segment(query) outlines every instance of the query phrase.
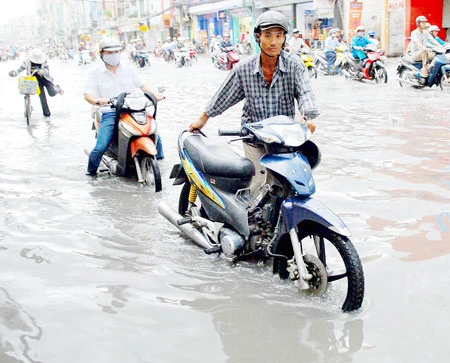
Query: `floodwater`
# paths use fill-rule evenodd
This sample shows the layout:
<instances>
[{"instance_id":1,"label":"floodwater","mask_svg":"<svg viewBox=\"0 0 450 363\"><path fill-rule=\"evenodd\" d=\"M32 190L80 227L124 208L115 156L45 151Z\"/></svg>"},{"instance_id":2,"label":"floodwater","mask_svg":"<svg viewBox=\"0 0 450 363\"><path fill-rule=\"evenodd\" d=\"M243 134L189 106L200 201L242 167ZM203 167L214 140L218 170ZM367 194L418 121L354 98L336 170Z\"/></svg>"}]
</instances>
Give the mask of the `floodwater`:
<instances>
[{"instance_id":1,"label":"floodwater","mask_svg":"<svg viewBox=\"0 0 450 363\"><path fill-rule=\"evenodd\" d=\"M315 171L317 198L337 213L352 231L352 240L361 256L366 278L366 296L360 311L343 314L333 301L307 297L271 274L271 266L246 263L231 265L222 257L208 256L156 213L158 203L163 200L176 207L179 190L168 179L172 165L177 162L176 138L200 113L227 73L216 70L205 55L190 68L181 69L151 57L152 67L139 71L155 86L165 86L167 99L160 103L157 115L167 158L159 163L163 174L163 191L157 194L131 180L104 175L92 180L84 175L87 163L85 151L94 145L89 106L81 97L88 70L97 65L79 66L73 61L50 60L51 71L66 93L49 100L52 117L43 119L37 97L33 97L34 113L28 128L23 116L23 101L7 71L18 67L20 61L0 63L1 130L0 135L0 362L85 363L140 363L157 362L212 363L283 362L384 363L447 362L450 351L449 339L450 273L450 134L449 95L438 89L401 88L395 80L396 59L389 60L389 82L385 85L375 85L319 75L313 82L322 114L316 121L317 129L313 139L322 149L322 163ZM215 138L218 126L239 126L239 105L207 123L204 132Z\"/></svg>"}]
</instances>

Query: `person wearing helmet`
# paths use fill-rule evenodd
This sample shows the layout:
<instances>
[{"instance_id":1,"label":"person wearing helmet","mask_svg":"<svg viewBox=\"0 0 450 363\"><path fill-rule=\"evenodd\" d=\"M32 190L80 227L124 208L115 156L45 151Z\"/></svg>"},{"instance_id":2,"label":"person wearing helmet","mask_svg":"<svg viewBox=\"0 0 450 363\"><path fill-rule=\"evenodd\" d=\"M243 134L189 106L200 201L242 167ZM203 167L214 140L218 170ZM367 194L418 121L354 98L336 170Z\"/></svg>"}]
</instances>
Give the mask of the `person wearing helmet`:
<instances>
[{"instance_id":1,"label":"person wearing helmet","mask_svg":"<svg viewBox=\"0 0 450 363\"><path fill-rule=\"evenodd\" d=\"M227 49L228 48L233 46L233 45L230 39L230 35L228 33L224 33L221 42L219 43L221 51L226 51Z\"/></svg>"},{"instance_id":2,"label":"person wearing helmet","mask_svg":"<svg viewBox=\"0 0 450 363\"><path fill-rule=\"evenodd\" d=\"M87 175L91 176L95 176L103 155L107 149L113 138L116 124L116 113L109 105L109 100L125 92L131 92L137 89L141 89L144 92L154 95L158 101L164 99L164 95L155 91L143 80L134 67L126 66L121 64L121 55L122 45L118 39L111 37L106 37L101 40L99 44L99 53L104 65L91 71L88 76L85 86L84 95L84 99L93 106L99 107L102 112L100 127L97 133L97 139L96 144L89 156ZM157 159L163 159L162 145L158 136L157 146Z\"/></svg>"},{"instance_id":3,"label":"person wearing helmet","mask_svg":"<svg viewBox=\"0 0 450 363\"><path fill-rule=\"evenodd\" d=\"M31 50L29 57L26 58L18 69L8 72L9 76L14 77L25 70L27 75L34 75L37 79L41 91L39 96L44 117L50 117L51 113L48 104L45 91L46 90L49 96L53 97L59 94L63 94L64 92L59 85L55 85L53 78L50 74L49 66L47 61L47 57L43 50L39 48L35 48Z\"/></svg>"},{"instance_id":4,"label":"person wearing helmet","mask_svg":"<svg viewBox=\"0 0 450 363\"><path fill-rule=\"evenodd\" d=\"M372 44L378 45L377 46L378 48L380 43L379 40L374 36L376 35L375 31L369 31L368 34L370 40Z\"/></svg>"},{"instance_id":5,"label":"person wearing helmet","mask_svg":"<svg viewBox=\"0 0 450 363\"><path fill-rule=\"evenodd\" d=\"M331 28L328 33L328 37L326 39L324 44L324 48L325 56L327 60L328 70L328 74L333 75L340 73L340 69L335 67L334 64L336 60L336 49L340 44L339 40L336 38L337 32L336 28Z\"/></svg>"},{"instance_id":6,"label":"person wearing helmet","mask_svg":"<svg viewBox=\"0 0 450 363\"><path fill-rule=\"evenodd\" d=\"M244 100L241 119L241 124L256 122L273 116L282 115L295 118L296 112L295 102L297 101L300 114L308 118L314 118L318 114L316 101L305 65L297 55L292 55L283 50L288 30L288 19L280 12L270 10L262 13L256 20L254 27L254 37L260 49L260 54L255 54L238 63L230 72L218 90L206 106L205 110L198 119L189 125L189 131L194 132L204 127L210 117L218 116L237 103ZM255 164L256 174L251 183L250 189L253 194L265 180L266 173L259 165L259 160L265 151L244 143L244 153ZM313 133L314 125L308 120L307 125Z\"/></svg>"},{"instance_id":7,"label":"person wearing helmet","mask_svg":"<svg viewBox=\"0 0 450 363\"><path fill-rule=\"evenodd\" d=\"M435 54L431 49L427 48L427 45L430 44L433 46L439 46L439 44L428 31L425 30L428 19L424 16L418 16L416 19L417 28L411 32L411 36L410 45L407 47L413 60L416 62L422 61L421 76L427 78L429 73L435 62L434 58ZM427 64L431 61L431 64Z\"/></svg>"},{"instance_id":8,"label":"person wearing helmet","mask_svg":"<svg viewBox=\"0 0 450 363\"><path fill-rule=\"evenodd\" d=\"M363 65L364 64L367 57L366 52L365 54L364 49L367 45L372 43L372 41L366 36L365 35L365 28L362 26L358 26L356 29L356 35L352 38L351 43L351 49L353 58L358 59L359 59L361 64Z\"/></svg>"},{"instance_id":9,"label":"person wearing helmet","mask_svg":"<svg viewBox=\"0 0 450 363\"><path fill-rule=\"evenodd\" d=\"M429 32L432 36L440 45L445 46L446 44L446 42L441 39L438 35L439 30L440 31L439 27L435 25L431 25L429 29L428 30ZM431 42L428 42L428 44L432 46Z\"/></svg>"},{"instance_id":10,"label":"person wearing helmet","mask_svg":"<svg viewBox=\"0 0 450 363\"><path fill-rule=\"evenodd\" d=\"M300 31L299 29L295 28L294 28L292 32L292 36L289 40L288 45L289 43L289 51L294 53L298 53L302 51L300 50L303 48L311 49L310 48L306 43L301 36Z\"/></svg>"}]
</instances>

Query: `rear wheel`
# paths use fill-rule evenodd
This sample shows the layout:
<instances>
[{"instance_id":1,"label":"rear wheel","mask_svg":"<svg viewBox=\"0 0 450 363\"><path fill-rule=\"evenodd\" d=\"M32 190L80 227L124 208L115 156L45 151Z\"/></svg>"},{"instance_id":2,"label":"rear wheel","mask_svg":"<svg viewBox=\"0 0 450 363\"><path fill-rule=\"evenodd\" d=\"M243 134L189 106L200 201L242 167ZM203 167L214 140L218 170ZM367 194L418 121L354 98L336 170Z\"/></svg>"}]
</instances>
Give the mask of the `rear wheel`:
<instances>
[{"instance_id":1,"label":"rear wheel","mask_svg":"<svg viewBox=\"0 0 450 363\"><path fill-rule=\"evenodd\" d=\"M162 187L161 175L160 172L159 167L154 157L146 156L141 159L140 165L141 171L145 184L155 189L155 193L161 191Z\"/></svg>"},{"instance_id":2,"label":"rear wheel","mask_svg":"<svg viewBox=\"0 0 450 363\"><path fill-rule=\"evenodd\" d=\"M414 75L411 70L404 68L404 69L400 71L399 78L399 83L402 88L405 85L411 85L411 82L416 82Z\"/></svg>"},{"instance_id":3,"label":"rear wheel","mask_svg":"<svg viewBox=\"0 0 450 363\"><path fill-rule=\"evenodd\" d=\"M440 87L443 91L450 92L450 71L446 71L442 76L440 80Z\"/></svg>"},{"instance_id":4,"label":"rear wheel","mask_svg":"<svg viewBox=\"0 0 450 363\"><path fill-rule=\"evenodd\" d=\"M313 277L309 282L311 292L323 292L323 283L324 279L321 275L320 264L316 263L310 256L316 257L326 269L328 290L332 292L333 297L338 296L340 300L344 301L342 305L342 310L347 312L359 309L362 304L364 296L364 275L362 265L356 250L351 242L347 237L339 235L322 226L316 225L299 228L298 237L300 241L301 248L308 271ZM274 261L274 269L283 280L289 278L289 261L294 257L291 241L287 234L281 240L275 251L276 254L286 256L286 258L276 257Z\"/></svg>"},{"instance_id":5,"label":"rear wheel","mask_svg":"<svg viewBox=\"0 0 450 363\"><path fill-rule=\"evenodd\" d=\"M182 216L191 216L189 217L199 216L206 217L206 213L201 205L199 198L198 198L195 190L191 191L191 184L187 180L183 185L181 192L180 192L178 208L178 213ZM192 204L190 201L190 195L192 199Z\"/></svg>"}]
</instances>

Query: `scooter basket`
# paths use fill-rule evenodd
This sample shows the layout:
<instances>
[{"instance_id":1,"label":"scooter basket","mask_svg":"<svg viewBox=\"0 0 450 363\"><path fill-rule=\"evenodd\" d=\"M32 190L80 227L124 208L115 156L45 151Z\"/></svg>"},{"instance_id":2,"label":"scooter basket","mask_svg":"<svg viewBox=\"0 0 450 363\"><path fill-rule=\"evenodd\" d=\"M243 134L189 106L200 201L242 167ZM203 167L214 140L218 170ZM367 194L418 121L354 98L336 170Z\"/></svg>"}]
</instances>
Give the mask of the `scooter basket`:
<instances>
[{"instance_id":1,"label":"scooter basket","mask_svg":"<svg viewBox=\"0 0 450 363\"><path fill-rule=\"evenodd\" d=\"M20 94L25 95L31 95L40 94L40 91L39 84L36 77L34 76L26 76L22 77L18 77L18 86Z\"/></svg>"}]
</instances>

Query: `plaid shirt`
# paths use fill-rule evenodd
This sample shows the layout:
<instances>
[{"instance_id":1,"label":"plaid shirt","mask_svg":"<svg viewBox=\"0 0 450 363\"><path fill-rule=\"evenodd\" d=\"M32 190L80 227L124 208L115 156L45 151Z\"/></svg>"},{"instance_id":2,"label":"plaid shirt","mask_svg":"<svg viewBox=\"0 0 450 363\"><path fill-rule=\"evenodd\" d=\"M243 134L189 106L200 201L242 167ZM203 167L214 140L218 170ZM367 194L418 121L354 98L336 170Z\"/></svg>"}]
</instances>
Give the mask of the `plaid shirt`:
<instances>
[{"instance_id":1,"label":"plaid shirt","mask_svg":"<svg viewBox=\"0 0 450 363\"><path fill-rule=\"evenodd\" d=\"M219 115L237 103L245 99L242 117L242 123L256 122L277 115L283 115L295 118L295 100L297 100L300 112L313 109L317 109L315 97L311 87L308 74L299 56L282 51L278 59L277 67L273 75L272 82L270 86L266 82L261 68L259 55L254 55L246 61L238 63L236 67L231 71L226 79L208 104L205 110L208 116L213 117Z\"/></svg>"}]
</instances>

